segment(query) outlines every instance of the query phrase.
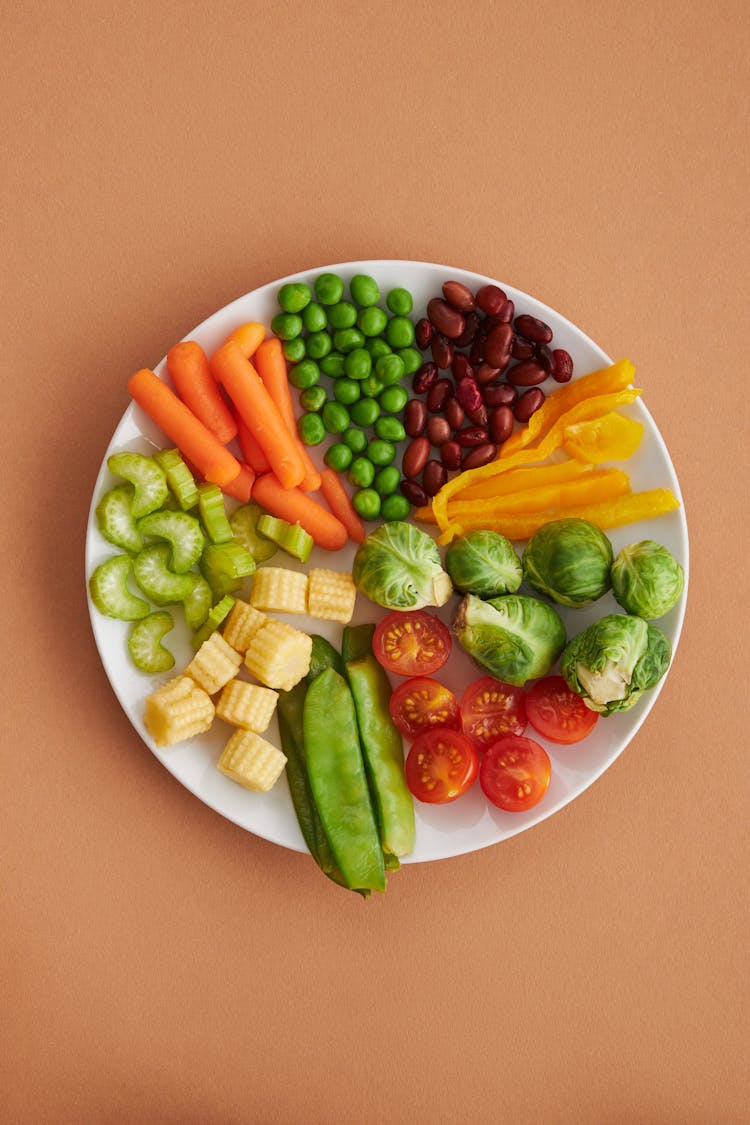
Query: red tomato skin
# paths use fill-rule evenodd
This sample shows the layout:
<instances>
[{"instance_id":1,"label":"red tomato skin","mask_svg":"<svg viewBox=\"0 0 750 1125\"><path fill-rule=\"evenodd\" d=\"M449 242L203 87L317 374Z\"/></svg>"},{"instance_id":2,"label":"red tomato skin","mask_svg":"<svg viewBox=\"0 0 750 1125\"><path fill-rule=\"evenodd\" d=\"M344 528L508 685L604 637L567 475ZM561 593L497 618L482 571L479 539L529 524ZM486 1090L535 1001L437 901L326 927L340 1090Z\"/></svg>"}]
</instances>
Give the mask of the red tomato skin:
<instances>
[{"instance_id":1,"label":"red tomato skin","mask_svg":"<svg viewBox=\"0 0 750 1125\"><path fill-rule=\"evenodd\" d=\"M526 698L524 688L507 684L490 676L485 676L475 681L466 688L461 700L462 729L480 750L484 750L506 734L523 735L527 727ZM492 695L500 697L497 706L493 707L491 700ZM485 695L491 696L483 705L483 699Z\"/></svg>"},{"instance_id":2,"label":"red tomato skin","mask_svg":"<svg viewBox=\"0 0 750 1125\"><path fill-rule=\"evenodd\" d=\"M483 758L480 770L480 785L488 800L501 810L509 812L524 812L534 807L544 796L549 786L551 771L551 762L544 748L532 739L510 735L499 740L488 749Z\"/></svg>"},{"instance_id":3,"label":"red tomato skin","mask_svg":"<svg viewBox=\"0 0 750 1125\"><path fill-rule=\"evenodd\" d=\"M587 707L581 698L569 688L561 676L549 676L534 683L527 693L526 703L528 719L534 730L550 741L565 745L573 744L580 741L589 734L599 719L599 713Z\"/></svg>"},{"instance_id":4,"label":"red tomato skin","mask_svg":"<svg viewBox=\"0 0 750 1125\"><path fill-rule=\"evenodd\" d=\"M435 679L426 677L413 677L405 681L396 688L391 697L389 706L392 719L402 735L411 740L424 731L439 727L461 730L461 719L458 700L450 690Z\"/></svg>"},{"instance_id":5,"label":"red tomato skin","mask_svg":"<svg viewBox=\"0 0 750 1125\"><path fill-rule=\"evenodd\" d=\"M456 800L475 783L479 770L479 759L476 749L468 738L456 730L442 728L423 732L415 739L406 758L405 769L407 784L413 796L424 803L443 804Z\"/></svg>"},{"instance_id":6,"label":"red tomato skin","mask_svg":"<svg viewBox=\"0 0 750 1125\"><path fill-rule=\"evenodd\" d=\"M409 677L421 675L432 675L445 665L450 655L452 644L451 635L446 625L434 615L423 610L402 612L394 611L379 622L374 633L372 645L374 655L385 670L394 674Z\"/></svg>"}]
</instances>

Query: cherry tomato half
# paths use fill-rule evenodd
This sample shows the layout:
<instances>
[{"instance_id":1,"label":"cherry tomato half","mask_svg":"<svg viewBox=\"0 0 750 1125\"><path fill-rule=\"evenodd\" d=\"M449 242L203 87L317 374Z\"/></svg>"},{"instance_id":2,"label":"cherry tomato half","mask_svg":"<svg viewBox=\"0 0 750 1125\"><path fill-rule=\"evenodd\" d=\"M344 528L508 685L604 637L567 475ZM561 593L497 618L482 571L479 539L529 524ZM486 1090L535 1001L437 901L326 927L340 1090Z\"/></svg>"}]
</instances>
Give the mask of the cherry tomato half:
<instances>
[{"instance_id":1,"label":"cherry tomato half","mask_svg":"<svg viewBox=\"0 0 750 1125\"><path fill-rule=\"evenodd\" d=\"M480 769L480 784L487 798L500 809L510 812L522 812L534 807L543 797L549 785L551 772L551 762L544 748L538 743L528 738L508 734L496 742L486 751Z\"/></svg>"},{"instance_id":2,"label":"cherry tomato half","mask_svg":"<svg viewBox=\"0 0 750 1125\"><path fill-rule=\"evenodd\" d=\"M536 731L551 741L563 744L571 744L579 741L588 735L598 720L599 714L586 706L581 697L571 690L561 676L550 676L536 682L527 693L526 706L529 721Z\"/></svg>"},{"instance_id":3,"label":"cherry tomato half","mask_svg":"<svg viewBox=\"0 0 750 1125\"><path fill-rule=\"evenodd\" d=\"M391 613L378 624L373 637L373 652L378 661L387 671L404 676L432 675L447 662L451 649L451 638L447 626L435 616L422 610Z\"/></svg>"},{"instance_id":4,"label":"cherry tomato half","mask_svg":"<svg viewBox=\"0 0 750 1125\"><path fill-rule=\"evenodd\" d=\"M408 680L398 686L392 694L390 702L390 713L397 728L407 738L412 739L425 730L440 727L460 729L461 719L458 700L450 690L436 680L429 677L416 677Z\"/></svg>"},{"instance_id":5,"label":"cherry tomato half","mask_svg":"<svg viewBox=\"0 0 750 1125\"><path fill-rule=\"evenodd\" d=\"M408 786L412 794L421 802L439 804L454 801L471 787L478 774L479 763L477 751L467 737L457 731L449 729L436 729L423 732L415 739L406 758L405 773Z\"/></svg>"},{"instance_id":6,"label":"cherry tomato half","mask_svg":"<svg viewBox=\"0 0 750 1125\"><path fill-rule=\"evenodd\" d=\"M527 727L525 695L523 688L507 684L488 675L472 683L465 691L460 704L463 732L468 735L480 750L484 750L506 734L522 735Z\"/></svg>"}]
</instances>

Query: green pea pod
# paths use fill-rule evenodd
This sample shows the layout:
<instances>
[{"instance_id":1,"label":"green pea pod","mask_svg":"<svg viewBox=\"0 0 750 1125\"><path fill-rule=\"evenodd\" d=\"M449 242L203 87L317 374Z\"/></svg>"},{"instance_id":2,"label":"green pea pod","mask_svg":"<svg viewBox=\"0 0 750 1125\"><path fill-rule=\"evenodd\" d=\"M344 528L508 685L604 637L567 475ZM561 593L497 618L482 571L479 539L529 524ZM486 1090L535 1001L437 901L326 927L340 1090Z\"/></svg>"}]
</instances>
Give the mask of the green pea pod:
<instances>
[{"instance_id":1,"label":"green pea pod","mask_svg":"<svg viewBox=\"0 0 750 1125\"><path fill-rule=\"evenodd\" d=\"M327 668L309 685L303 709L304 744L311 789L331 849L349 887L385 891L385 873L382 850L368 786L359 739L356 714L352 694L345 679L332 668Z\"/></svg>"},{"instance_id":2,"label":"green pea pod","mask_svg":"<svg viewBox=\"0 0 750 1125\"><path fill-rule=\"evenodd\" d=\"M312 646L309 671L307 675L307 684L312 683L320 673L330 667L335 669L340 675L344 676L344 664L342 658L333 646L322 636L314 634L311 636Z\"/></svg>"},{"instance_id":3,"label":"green pea pod","mask_svg":"<svg viewBox=\"0 0 750 1125\"><path fill-rule=\"evenodd\" d=\"M414 847L415 821L413 800L405 780L402 738L391 718L389 707L391 688L387 675L372 654L373 625L364 625L344 630L343 648L347 677L354 701L364 759L379 826L383 850L389 856L398 857L409 853Z\"/></svg>"}]
</instances>

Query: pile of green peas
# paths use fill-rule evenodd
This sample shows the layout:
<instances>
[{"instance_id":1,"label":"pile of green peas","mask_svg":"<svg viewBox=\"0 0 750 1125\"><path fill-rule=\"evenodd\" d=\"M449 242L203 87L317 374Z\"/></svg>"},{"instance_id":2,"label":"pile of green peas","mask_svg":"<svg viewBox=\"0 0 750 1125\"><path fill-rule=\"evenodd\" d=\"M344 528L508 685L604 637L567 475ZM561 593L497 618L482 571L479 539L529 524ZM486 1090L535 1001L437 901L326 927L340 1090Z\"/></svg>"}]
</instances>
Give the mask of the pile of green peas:
<instances>
[{"instance_id":1,"label":"pile of green peas","mask_svg":"<svg viewBox=\"0 0 750 1125\"><path fill-rule=\"evenodd\" d=\"M352 503L362 519L404 520L412 507L399 490L401 474L395 463L398 445L407 436L400 417L409 398L401 380L419 369L423 357L414 345L415 331L410 315L414 304L410 293L402 287L393 288L385 295L386 312L379 304L381 294L377 282L366 274L354 275L349 284L349 299L345 299L345 282L336 273L320 273L311 288L303 282L288 282L277 293L281 311L271 319L271 330L283 343L283 352L290 365L289 382L300 391L300 403L304 411L297 424L301 440L310 447L321 444L329 434L334 440L325 453L324 462L338 473L346 473L354 491ZM332 398L320 381L323 375L332 381Z\"/></svg>"}]
</instances>

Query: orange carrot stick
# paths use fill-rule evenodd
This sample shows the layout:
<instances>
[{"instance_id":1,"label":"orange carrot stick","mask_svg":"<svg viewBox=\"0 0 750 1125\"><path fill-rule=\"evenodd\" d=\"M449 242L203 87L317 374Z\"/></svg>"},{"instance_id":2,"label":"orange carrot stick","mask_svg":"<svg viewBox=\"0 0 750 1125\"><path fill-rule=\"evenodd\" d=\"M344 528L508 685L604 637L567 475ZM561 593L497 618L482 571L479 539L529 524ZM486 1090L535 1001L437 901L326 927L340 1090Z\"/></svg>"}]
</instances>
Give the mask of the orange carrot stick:
<instances>
[{"instance_id":1,"label":"orange carrot stick","mask_svg":"<svg viewBox=\"0 0 750 1125\"><path fill-rule=\"evenodd\" d=\"M236 341L230 339L218 349L211 360L211 367L219 383L223 385L248 428L258 442L280 482L286 488L292 488L300 484L305 474L304 467L297 444L288 429L277 407L250 361L246 359Z\"/></svg>"},{"instance_id":2,"label":"orange carrot stick","mask_svg":"<svg viewBox=\"0 0 750 1125\"><path fill-rule=\"evenodd\" d=\"M361 543L366 537L365 527L353 506L347 490L334 470L328 468L321 471L321 491L333 515L343 523L349 536L354 542Z\"/></svg>"},{"instance_id":3,"label":"orange carrot stick","mask_svg":"<svg viewBox=\"0 0 750 1125\"><path fill-rule=\"evenodd\" d=\"M170 377L179 396L200 421L213 433L222 444L226 444L234 438L237 432L235 421L212 374L207 358L201 346L196 341L184 341L173 346L167 354L167 365Z\"/></svg>"},{"instance_id":4,"label":"orange carrot stick","mask_svg":"<svg viewBox=\"0 0 750 1125\"><path fill-rule=\"evenodd\" d=\"M260 474L270 471L270 465L265 454L239 414L235 411L235 419L238 429L238 443L245 461L256 474Z\"/></svg>"},{"instance_id":5,"label":"orange carrot stick","mask_svg":"<svg viewBox=\"0 0 750 1125\"><path fill-rule=\"evenodd\" d=\"M205 479L222 487L231 482L240 472L240 463L219 441L215 436L152 370L142 369L134 374L128 381L128 391L145 412L164 432L186 458L194 464Z\"/></svg>"},{"instance_id":6,"label":"orange carrot stick","mask_svg":"<svg viewBox=\"0 0 750 1125\"><path fill-rule=\"evenodd\" d=\"M256 478L253 490L253 499L269 513L290 523L298 523L311 535L318 546L327 550L333 551L341 549L347 541L347 530L340 521L307 494L298 489L285 489L272 472Z\"/></svg>"},{"instance_id":7,"label":"orange carrot stick","mask_svg":"<svg viewBox=\"0 0 750 1125\"><path fill-rule=\"evenodd\" d=\"M252 357L265 336L265 325L255 322L249 322L239 326L229 335L228 339L236 341L247 359Z\"/></svg>"},{"instance_id":8,"label":"orange carrot stick","mask_svg":"<svg viewBox=\"0 0 750 1125\"><path fill-rule=\"evenodd\" d=\"M232 497L244 503L248 503L250 499L256 475L248 465L241 463L240 473L233 480L223 487L222 491L227 495Z\"/></svg>"},{"instance_id":9,"label":"orange carrot stick","mask_svg":"<svg viewBox=\"0 0 750 1125\"><path fill-rule=\"evenodd\" d=\"M296 441L305 467L305 475L300 485L303 491L317 491L321 486L321 477L311 458L307 449L299 438L289 385L286 361L283 353L281 341L273 336L261 342L255 353L254 362L259 375Z\"/></svg>"}]
</instances>

